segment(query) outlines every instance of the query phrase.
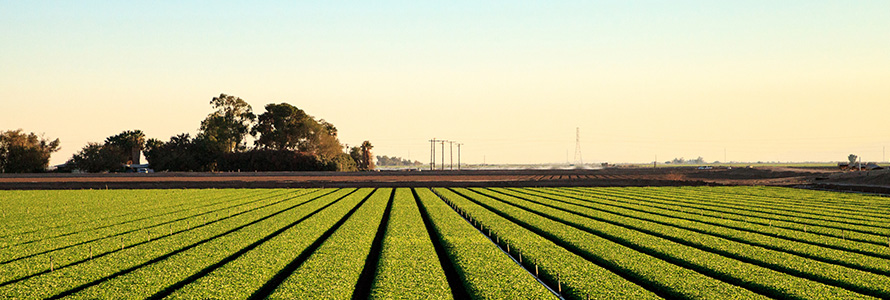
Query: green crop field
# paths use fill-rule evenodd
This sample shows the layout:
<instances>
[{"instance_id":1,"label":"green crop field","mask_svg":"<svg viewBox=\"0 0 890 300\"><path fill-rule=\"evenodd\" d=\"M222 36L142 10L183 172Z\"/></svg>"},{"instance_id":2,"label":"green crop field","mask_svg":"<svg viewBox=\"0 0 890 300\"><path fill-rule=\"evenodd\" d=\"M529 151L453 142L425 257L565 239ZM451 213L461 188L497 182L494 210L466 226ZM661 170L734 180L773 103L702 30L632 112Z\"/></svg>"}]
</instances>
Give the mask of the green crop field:
<instances>
[{"instance_id":1,"label":"green crop field","mask_svg":"<svg viewBox=\"0 0 890 300\"><path fill-rule=\"evenodd\" d=\"M0 299L164 299L572 299L890 299L890 197L772 187L678 187L574 188L407 188L12 191L0 191Z\"/></svg>"}]
</instances>

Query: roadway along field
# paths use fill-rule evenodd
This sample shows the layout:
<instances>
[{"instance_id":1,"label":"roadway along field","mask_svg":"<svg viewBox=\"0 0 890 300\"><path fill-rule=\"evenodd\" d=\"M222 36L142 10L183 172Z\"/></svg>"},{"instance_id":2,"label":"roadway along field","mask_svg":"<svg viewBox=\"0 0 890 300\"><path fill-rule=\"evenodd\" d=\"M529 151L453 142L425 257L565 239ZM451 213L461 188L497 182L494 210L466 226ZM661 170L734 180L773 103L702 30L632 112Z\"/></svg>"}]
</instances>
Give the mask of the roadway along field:
<instances>
[{"instance_id":1,"label":"roadway along field","mask_svg":"<svg viewBox=\"0 0 890 300\"><path fill-rule=\"evenodd\" d=\"M227 298L234 299L660 299L890 299L890 198L774 187L550 187L398 188L142 190L0 191L0 298L21 299L185 299Z\"/></svg>"}]
</instances>

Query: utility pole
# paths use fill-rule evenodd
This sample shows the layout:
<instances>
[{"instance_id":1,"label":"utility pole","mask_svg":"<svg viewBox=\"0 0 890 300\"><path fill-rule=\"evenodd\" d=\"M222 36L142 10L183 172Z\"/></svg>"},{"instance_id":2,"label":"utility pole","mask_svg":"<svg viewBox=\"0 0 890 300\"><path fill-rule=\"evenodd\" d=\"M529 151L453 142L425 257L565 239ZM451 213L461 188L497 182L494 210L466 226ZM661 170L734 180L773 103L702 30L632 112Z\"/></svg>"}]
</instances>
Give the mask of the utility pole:
<instances>
[{"instance_id":1,"label":"utility pole","mask_svg":"<svg viewBox=\"0 0 890 300\"><path fill-rule=\"evenodd\" d=\"M431 144L431 163L430 161L431 170L430 168L431 171L435 169L435 145L436 139L434 138L430 140Z\"/></svg>"},{"instance_id":2,"label":"utility pole","mask_svg":"<svg viewBox=\"0 0 890 300\"><path fill-rule=\"evenodd\" d=\"M444 170L444 143L449 141L443 140L439 140L434 138L428 141L432 142L431 143L431 164L430 162L431 169L429 170L435 170L435 165L436 151L435 147L436 143L440 143L442 144L441 155L442 160L441 161L441 169Z\"/></svg>"},{"instance_id":3,"label":"utility pole","mask_svg":"<svg viewBox=\"0 0 890 300\"><path fill-rule=\"evenodd\" d=\"M462 143L457 143L458 149L458 170L461 170L461 151L460 151Z\"/></svg>"},{"instance_id":4,"label":"utility pole","mask_svg":"<svg viewBox=\"0 0 890 300\"><path fill-rule=\"evenodd\" d=\"M728 163L727 158L726 151L726 147L724 147L724 163Z\"/></svg>"},{"instance_id":5,"label":"utility pole","mask_svg":"<svg viewBox=\"0 0 890 300\"><path fill-rule=\"evenodd\" d=\"M576 126L576 146L574 160L574 165L579 166L583 164L583 160L581 155L580 134L580 128Z\"/></svg>"},{"instance_id":6,"label":"utility pole","mask_svg":"<svg viewBox=\"0 0 890 300\"><path fill-rule=\"evenodd\" d=\"M453 147L454 141L448 141L449 145L450 164L450 170L453 170L453 157L454 159L453 151Z\"/></svg>"}]
</instances>

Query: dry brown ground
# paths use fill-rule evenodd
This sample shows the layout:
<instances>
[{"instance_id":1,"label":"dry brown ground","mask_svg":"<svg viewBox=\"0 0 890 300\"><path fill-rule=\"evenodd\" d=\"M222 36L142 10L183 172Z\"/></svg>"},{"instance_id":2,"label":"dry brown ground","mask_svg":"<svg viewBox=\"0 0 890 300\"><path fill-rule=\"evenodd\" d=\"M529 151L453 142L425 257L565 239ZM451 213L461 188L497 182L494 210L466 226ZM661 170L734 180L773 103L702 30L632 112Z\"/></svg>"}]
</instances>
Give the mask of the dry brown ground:
<instances>
[{"instance_id":1,"label":"dry brown ground","mask_svg":"<svg viewBox=\"0 0 890 300\"><path fill-rule=\"evenodd\" d=\"M0 176L0 189L56 189L149 188L271 188L294 187L345 187L444 186L669 186L692 185L794 185L808 183L821 176L827 176L829 170L789 168L720 169L702 170L691 168L611 168L596 170L503 170L481 171L398 171L355 173L321 172L270 172L248 173L178 173L128 174L26 174L22 175L6 174Z\"/></svg>"}]
</instances>

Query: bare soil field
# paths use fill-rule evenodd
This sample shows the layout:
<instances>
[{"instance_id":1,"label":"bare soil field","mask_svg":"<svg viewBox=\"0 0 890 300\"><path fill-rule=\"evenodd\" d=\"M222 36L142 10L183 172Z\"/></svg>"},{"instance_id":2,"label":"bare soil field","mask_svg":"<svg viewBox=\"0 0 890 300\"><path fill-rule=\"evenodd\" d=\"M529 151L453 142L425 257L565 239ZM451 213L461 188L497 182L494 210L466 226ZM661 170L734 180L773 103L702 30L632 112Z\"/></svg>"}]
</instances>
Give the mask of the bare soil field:
<instances>
[{"instance_id":1,"label":"bare soil field","mask_svg":"<svg viewBox=\"0 0 890 300\"><path fill-rule=\"evenodd\" d=\"M836 172L817 177L806 185L815 188L835 190L854 191L871 193L890 194L890 169L885 169L881 170L841 172Z\"/></svg>"},{"instance_id":2,"label":"bare soil field","mask_svg":"<svg viewBox=\"0 0 890 300\"><path fill-rule=\"evenodd\" d=\"M495 186L529 187L584 186L677 186L718 185L774 185L787 186L807 184L836 171L805 168L746 168L701 170L693 168L610 168L595 170L504 170L464 171L391 171L356 173L324 172L268 172L246 173L184 173L115 174L0 174L0 189L140 189L163 188L294 188L317 187L472 187Z\"/></svg>"}]
</instances>

